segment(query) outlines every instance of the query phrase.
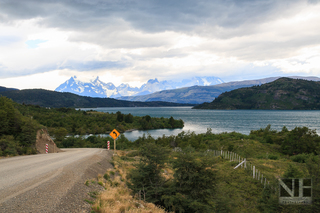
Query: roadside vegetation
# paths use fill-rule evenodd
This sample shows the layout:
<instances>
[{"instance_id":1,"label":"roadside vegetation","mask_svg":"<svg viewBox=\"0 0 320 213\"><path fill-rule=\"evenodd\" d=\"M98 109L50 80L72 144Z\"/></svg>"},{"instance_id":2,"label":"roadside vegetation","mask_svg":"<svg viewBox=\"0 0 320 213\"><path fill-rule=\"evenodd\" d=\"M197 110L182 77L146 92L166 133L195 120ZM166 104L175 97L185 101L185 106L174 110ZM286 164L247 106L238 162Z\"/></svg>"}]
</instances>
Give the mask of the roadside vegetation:
<instances>
[{"instance_id":1,"label":"roadside vegetation","mask_svg":"<svg viewBox=\"0 0 320 213\"><path fill-rule=\"evenodd\" d=\"M36 139L36 131L41 128L41 125L31 117L27 116L23 116L20 111L15 108L15 103L11 100L5 97L0 97L0 156L11 156L27 154L36 154L36 150L34 146Z\"/></svg>"},{"instance_id":2,"label":"roadside vegetation","mask_svg":"<svg viewBox=\"0 0 320 213\"><path fill-rule=\"evenodd\" d=\"M57 146L64 148L82 148L86 147L97 148L105 148L107 140L111 140L111 137L104 138L97 136L91 136L87 138L80 137L83 135L94 134L107 134L116 128L120 132L132 129L146 130L150 129L173 128L182 128L184 124L182 120L176 120L172 118L154 118L149 116L149 115L141 117L128 114L122 114L121 112L113 113L105 113L92 110L86 111L77 110L73 108L57 108L51 109L30 105L22 105L16 104L17 107L23 115L31 116L41 124L47 127L50 135L54 136ZM125 138L121 137L119 143L121 147L122 140L128 140Z\"/></svg>"},{"instance_id":3,"label":"roadside vegetation","mask_svg":"<svg viewBox=\"0 0 320 213\"><path fill-rule=\"evenodd\" d=\"M111 138L105 138L93 136L86 138L77 136L92 134L107 134L116 128L120 133L131 129L145 130L167 128L181 128L185 125L182 120L176 120L172 117L168 118L154 118L147 115L142 117L134 116L130 114L122 114L121 112L113 113L106 113L94 111L83 111L72 108L47 108L38 106L21 104L16 103L8 98L0 96L0 156L11 156L25 154L36 154L35 144L36 140L36 131L45 127L53 138L58 147L65 148L79 148L84 147L101 148L105 148L107 140L111 140ZM119 148L127 148L128 140L122 136L118 139L119 144Z\"/></svg>"},{"instance_id":4,"label":"roadside vegetation","mask_svg":"<svg viewBox=\"0 0 320 213\"><path fill-rule=\"evenodd\" d=\"M133 157L129 157L126 155L132 156L133 153L122 151L118 151L118 155L113 157L113 161L111 162L114 166L114 168L109 170L103 175L98 175L97 181L105 187L106 191L97 195L97 198L92 206L92 213L97 212L111 213L126 212L134 212L147 213L151 212L156 213L162 213L166 212L164 209L152 203L145 202L141 197L133 197L130 189L127 187L126 182L127 171L134 168L135 158Z\"/></svg>"},{"instance_id":5,"label":"roadside vegetation","mask_svg":"<svg viewBox=\"0 0 320 213\"><path fill-rule=\"evenodd\" d=\"M62 128L66 130L68 134L82 135L87 134L100 134L110 132L115 128L121 132L132 129L148 130L149 129L174 128L182 128L184 124L182 120L176 120L172 118L153 118L147 115L142 117L136 116L129 114L125 115L120 112L114 113L105 113L92 110L87 111L77 110L73 108L54 108L50 109L32 105L17 105L17 107L22 114L25 115L31 116L41 124L47 127L49 131L55 134L55 132Z\"/></svg>"},{"instance_id":6,"label":"roadside vegetation","mask_svg":"<svg viewBox=\"0 0 320 213\"><path fill-rule=\"evenodd\" d=\"M215 134L209 128L205 134L196 134L192 132L182 132L176 136L153 138L149 135L145 135L133 142L126 139L123 134L117 139L118 156L113 156L114 169L99 177L97 183L105 187L106 191L100 194L96 193L91 196L96 198L96 202L91 201L93 212L241 212L320 212L320 137L315 131L305 127L297 127L292 130L283 127L281 131L272 130L269 124L266 128L251 131L249 135L244 135L236 132ZM61 147L106 147L106 141L112 139L95 136L90 136L86 138L72 136L64 137L68 134L76 134L82 128L84 134L90 133L95 134L104 133L115 128L121 131L129 129L158 128L174 128L183 126L183 122L179 120L160 118L153 118L149 116L137 117L130 115L125 115L120 112L112 114L92 111L86 112L68 108L48 109L35 106L19 105L7 98L0 96L0 156L24 154L35 154L34 146L36 131L44 126L54 135L57 143ZM313 205L305 206L279 205L278 179L283 177L290 178L312 178ZM233 169L238 164L220 156L213 156L212 150L220 150L234 152L245 158L270 180L270 184L265 187L260 181L253 179L250 171L239 168Z\"/></svg>"},{"instance_id":7,"label":"roadside vegetation","mask_svg":"<svg viewBox=\"0 0 320 213\"><path fill-rule=\"evenodd\" d=\"M233 132L229 133L213 134L209 128L206 134L195 134L191 132L182 132L177 136L163 137L155 139L150 136L138 138L130 147L118 152L118 156L114 156L114 172L120 179L113 184L114 188L120 185L130 195L127 200L133 199L129 202L140 202L151 203L170 212L281 212L285 213L294 212L320 212L320 159L318 154L320 147L319 137L314 131L304 127L298 127L290 131L284 127L281 131L272 130L270 125L263 129L251 131L250 135L245 135ZM302 206L286 205L279 204L278 178L313 178L313 205ZM215 157L211 150L221 150L234 152L247 159L247 161L261 171L270 182L266 187L259 181L252 178L252 171L239 168L233 169L238 163L226 159L221 156ZM93 212L137 212L128 207L122 207L122 211L114 210L114 206L106 201L111 192L108 188L105 192L101 193L93 207ZM123 201L118 201L119 206ZM111 173L107 173L109 178Z\"/></svg>"}]
</instances>

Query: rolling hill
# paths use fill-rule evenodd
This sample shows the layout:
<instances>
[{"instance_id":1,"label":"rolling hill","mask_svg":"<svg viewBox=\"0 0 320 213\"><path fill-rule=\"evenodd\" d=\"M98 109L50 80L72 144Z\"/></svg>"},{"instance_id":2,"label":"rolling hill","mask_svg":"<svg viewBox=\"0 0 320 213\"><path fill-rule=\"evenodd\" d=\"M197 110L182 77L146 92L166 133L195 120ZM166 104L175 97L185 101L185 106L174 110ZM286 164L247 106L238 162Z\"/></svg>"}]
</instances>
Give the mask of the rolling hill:
<instances>
[{"instance_id":1,"label":"rolling hill","mask_svg":"<svg viewBox=\"0 0 320 213\"><path fill-rule=\"evenodd\" d=\"M209 86L195 86L176 89L170 90L166 90L146 95L140 96L130 96L117 98L120 100L139 101L145 102L154 101L165 101L177 103L183 103L200 104L206 102L210 102L216 98L221 94L225 92L230 91L241 88L254 86L256 85L260 85L271 82L281 77L273 77L269 78L254 80L250 80L231 82L225 83ZM299 79L303 79L307 80L320 81L320 78L314 77L300 77L294 76L288 78Z\"/></svg>"},{"instance_id":2,"label":"rolling hill","mask_svg":"<svg viewBox=\"0 0 320 213\"><path fill-rule=\"evenodd\" d=\"M110 98L93 98L84 96L80 96L75 94L69 93L64 93L46 90L40 89L27 89L25 90L8 90L0 91L0 95L5 96L20 104L27 104L38 105L42 107L51 107L55 108L60 107L88 108L105 107L149 107L172 106L182 106L183 104L172 103L164 102L156 101L158 102L135 102L118 100Z\"/></svg>"},{"instance_id":3,"label":"rolling hill","mask_svg":"<svg viewBox=\"0 0 320 213\"><path fill-rule=\"evenodd\" d=\"M0 92L8 91L13 90L17 90L19 89L12 88L8 88L0 86Z\"/></svg>"},{"instance_id":4,"label":"rolling hill","mask_svg":"<svg viewBox=\"0 0 320 213\"><path fill-rule=\"evenodd\" d=\"M266 84L246 88L242 88L221 94L220 96L210 103L205 103L195 106L194 109L251 109L284 110L320 110L320 82L310 81L299 79L281 78L277 80Z\"/></svg>"}]
</instances>

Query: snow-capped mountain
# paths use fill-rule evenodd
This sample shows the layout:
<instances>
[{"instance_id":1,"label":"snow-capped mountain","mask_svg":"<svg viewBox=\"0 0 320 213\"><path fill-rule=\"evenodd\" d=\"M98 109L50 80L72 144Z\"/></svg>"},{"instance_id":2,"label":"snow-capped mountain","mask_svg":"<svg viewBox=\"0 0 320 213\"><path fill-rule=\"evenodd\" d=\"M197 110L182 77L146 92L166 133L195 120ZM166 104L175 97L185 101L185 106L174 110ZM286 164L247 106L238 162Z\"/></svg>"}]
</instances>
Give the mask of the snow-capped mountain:
<instances>
[{"instance_id":1,"label":"snow-capped mountain","mask_svg":"<svg viewBox=\"0 0 320 213\"><path fill-rule=\"evenodd\" d=\"M79 80L75 75L55 89L55 91L62 92L69 92L84 96L97 97L106 97L117 98L123 96L132 96L145 95L164 90L175 89L183 87L188 87L197 85L200 86L206 86L219 84L224 83L220 78L214 77L196 77L189 79L185 79L180 82L174 81L160 81L156 78L154 79L150 79L147 83L143 84L140 88L136 87L132 87L128 84L122 84L117 87L112 83L105 83L101 81L98 77L95 79L88 82L84 82Z\"/></svg>"},{"instance_id":2,"label":"snow-capped mountain","mask_svg":"<svg viewBox=\"0 0 320 213\"><path fill-rule=\"evenodd\" d=\"M62 92L68 92L73 93L84 96L97 97L109 97L113 95L117 96L121 96L118 93L117 89L113 83L107 83L107 84L101 81L98 76L95 80L92 80L88 82L83 82L79 80L75 75L55 89L55 91Z\"/></svg>"}]
</instances>

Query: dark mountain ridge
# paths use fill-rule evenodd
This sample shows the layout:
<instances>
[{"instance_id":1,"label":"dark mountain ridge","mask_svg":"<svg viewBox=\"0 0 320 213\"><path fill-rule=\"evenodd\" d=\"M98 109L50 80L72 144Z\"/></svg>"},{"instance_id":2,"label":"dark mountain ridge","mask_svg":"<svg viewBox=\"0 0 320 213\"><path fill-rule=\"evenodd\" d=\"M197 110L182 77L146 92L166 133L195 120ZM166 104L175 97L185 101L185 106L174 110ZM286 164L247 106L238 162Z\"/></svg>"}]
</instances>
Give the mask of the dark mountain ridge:
<instances>
[{"instance_id":1,"label":"dark mountain ridge","mask_svg":"<svg viewBox=\"0 0 320 213\"><path fill-rule=\"evenodd\" d=\"M176 103L182 103L201 104L205 102L210 102L216 98L221 94L227 91L231 91L237 89L246 87L250 87L256 85L260 85L274 81L281 77L271 77L268 78L253 80L236 81L214 85L208 86L198 86L186 87L177 89L167 90L161 91L146 95L140 96L130 96L117 98L120 100L137 101L149 102L147 101L168 101ZM293 76L287 78L299 79L303 79L316 81L320 81L320 78L316 77L311 77Z\"/></svg>"},{"instance_id":2,"label":"dark mountain ridge","mask_svg":"<svg viewBox=\"0 0 320 213\"><path fill-rule=\"evenodd\" d=\"M224 93L210 103L205 103L195 106L194 109L263 109L270 110L268 109L277 110L320 110L320 82L311 81L299 79L281 78L272 82L261 85L246 88L242 88L227 92Z\"/></svg>"},{"instance_id":3,"label":"dark mountain ridge","mask_svg":"<svg viewBox=\"0 0 320 213\"><path fill-rule=\"evenodd\" d=\"M84 96L80 96L75 94L69 93L64 93L52 91L41 89L28 89L24 90L14 90L0 91L0 95L5 96L20 104L27 104L38 105L42 107L51 107L55 108L62 107L85 108L108 107L149 107L172 106L182 106L183 104L172 103L166 102L146 102L148 103L140 102L135 102L118 100L111 98L93 98Z\"/></svg>"},{"instance_id":4,"label":"dark mountain ridge","mask_svg":"<svg viewBox=\"0 0 320 213\"><path fill-rule=\"evenodd\" d=\"M12 88L8 88L0 86L0 92L13 90L17 90L19 89Z\"/></svg>"}]
</instances>

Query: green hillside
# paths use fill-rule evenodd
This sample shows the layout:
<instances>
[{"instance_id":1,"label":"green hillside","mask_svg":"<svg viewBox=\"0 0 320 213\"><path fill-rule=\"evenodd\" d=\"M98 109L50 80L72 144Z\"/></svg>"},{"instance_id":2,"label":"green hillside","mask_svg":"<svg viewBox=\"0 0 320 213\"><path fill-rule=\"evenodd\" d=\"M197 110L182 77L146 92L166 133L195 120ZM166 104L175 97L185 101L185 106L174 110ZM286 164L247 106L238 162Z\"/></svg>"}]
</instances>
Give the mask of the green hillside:
<instances>
[{"instance_id":1,"label":"green hillside","mask_svg":"<svg viewBox=\"0 0 320 213\"><path fill-rule=\"evenodd\" d=\"M243 88L224 93L210 103L201 104L194 107L196 109L263 109L270 110L268 109L277 110L320 110L320 82L310 81L299 79L281 78L276 81L259 86L255 86L247 88Z\"/></svg>"},{"instance_id":2,"label":"green hillside","mask_svg":"<svg viewBox=\"0 0 320 213\"><path fill-rule=\"evenodd\" d=\"M150 101L168 101L176 103L182 103L201 104L205 102L210 102L216 98L222 93L230 91L241 88L251 87L256 85L260 85L272 82L280 78L281 77L272 77L268 78L253 80L236 81L214 85L208 86L194 86L176 89L169 90L165 90L146 95L121 97L119 98L120 100L135 101L149 102ZM320 78L313 77L292 76L288 78L298 79L302 79L316 81L320 81Z\"/></svg>"},{"instance_id":3,"label":"green hillside","mask_svg":"<svg viewBox=\"0 0 320 213\"><path fill-rule=\"evenodd\" d=\"M160 137L156 139L143 137L128 145L129 149L118 152L119 156L113 158L114 167L113 174L118 172L121 176L117 179L110 180L106 194L113 190L121 185L121 178L126 178L126 182L133 197L153 203L164 208L169 212L198 212L209 213L214 212L229 213L269 213L277 212L281 213L320 212L320 174L320 159L318 154L320 149L320 137L316 134L315 130L311 130L306 127L297 127L290 131L285 127L280 131L272 130L270 124L266 128L258 130L252 130L248 136L235 132L229 133L213 134L210 129L204 134L187 133L183 132L176 136ZM279 205L279 178L312 178L312 205ZM112 209L113 204L102 195L93 208L97 212L104 212L98 208ZM246 169L242 167L235 168L239 162L239 156L246 159ZM253 178L253 166L260 172L258 177ZM233 156L238 155L234 160L230 160L230 151ZM111 178L111 172L106 175ZM262 174L265 181L261 181Z\"/></svg>"},{"instance_id":4,"label":"green hillside","mask_svg":"<svg viewBox=\"0 0 320 213\"><path fill-rule=\"evenodd\" d=\"M0 92L8 91L13 90L17 90L19 89L9 88L8 88L0 86Z\"/></svg>"},{"instance_id":5,"label":"green hillside","mask_svg":"<svg viewBox=\"0 0 320 213\"><path fill-rule=\"evenodd\" d=\"M48 108L32 105L18 104L6 97L0 97L0 156L28 154L36 154L35 146L37 130L44 128L53 136L57 145L63 147L105 147L108 138L104 138L93 136L83 139L80 137L64 137L68 135L105 134L111 132L114 128L121 132L131 129L139 129L143 130L169 128L182 128L185 123L181 120L176 120L172 117L168 118L153 118L148 115L141 117L128 114L123 114L119 111L116 113L106 113L94 111L83 111L72 108ZM122 140L128 140L122 137L119 138L120 146Z\"/></svg>"},{"instance_id":6,"label":"green hillside","mask_svg":"<svg viewBox=\"0 0 320 213\"><path fill-rule=\"evenodd\" d=\"M71 93L63 93L52 91L40 89L28 89L24 90L14 90L0 91L0 95L5 96L20 104L27 104L38 105L42 107L51 107L55 108L64 107L85 108L106 107L149 107L172 106L181 106L182 104L171 103L167 102L149 102L147 103L139 102L123 101L110 98L94 98L83 96L76 95Z\"/></svg>"},{"instance_id":7,"label":"green hillside","mask_svg":"<svg viewBox=\"0 0 320 213\"><path fill-rule=\"evenodd\" d=\"M36 131L42 127L36 120L32 119L28 116L23 115L17 108L15 108L16 103L9 99L5 97L0 97L0 156L30 154L35 154L36 152L35 146L36 138Z\"/></svg>"}]
</instances>

